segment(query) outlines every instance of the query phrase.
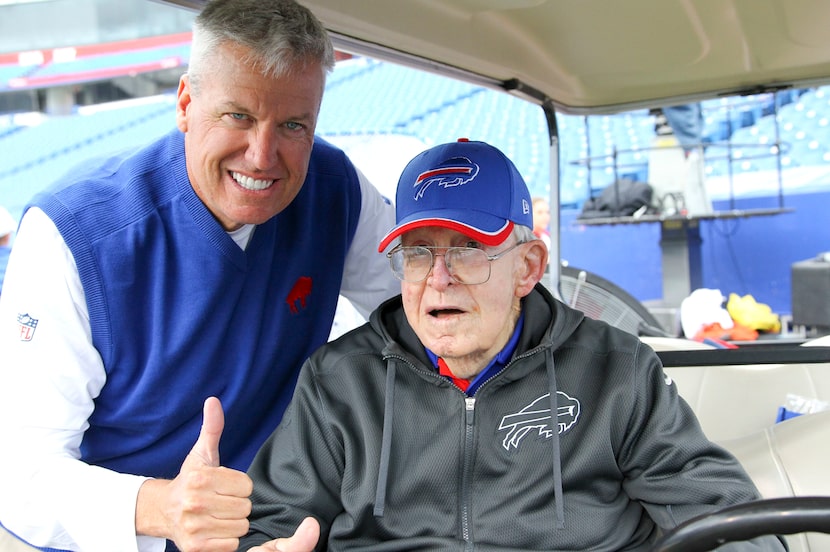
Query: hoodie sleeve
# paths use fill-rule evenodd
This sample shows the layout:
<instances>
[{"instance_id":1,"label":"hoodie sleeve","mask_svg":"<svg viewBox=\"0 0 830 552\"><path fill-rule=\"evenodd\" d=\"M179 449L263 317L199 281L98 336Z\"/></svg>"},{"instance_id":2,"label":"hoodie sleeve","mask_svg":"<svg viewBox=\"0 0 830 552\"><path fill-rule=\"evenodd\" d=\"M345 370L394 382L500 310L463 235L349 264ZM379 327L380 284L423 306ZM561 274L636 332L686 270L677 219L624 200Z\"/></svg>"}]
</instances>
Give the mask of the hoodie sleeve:
<instances>
[{"instance_id":1,"label":"hoodie sleeve","mask_svg":"<svg viewBox=\"0 0 830 552\"><path fill-rule=\"evenodd\" d=\"M744 469L730 453L707 439L690 407L678 394L676 384L664 373L658 357L647 345L640 345L638 354L631 421L620 457L620 465L625 477L623 485L630 498L641 502L655 522L665 531L691 518L718 510L727 506L759 499L760 495ZM741 550L786 550L777 537L763 537L747 543L737 543ZM729 545L717 550L730 550Z\"/></svg>"},{"instance_id":2,"label":"hoodie sleeve","mask_svg":"<svg viewBox=\"0 0 830 552\"><path fill-rule=\"evenodd\" d=\"M331 521L342 509L339 493L342 478L343 460L342 446L338 445L327 422L327 411L317 392L311 362L307 361L301 370L293 398L279 426L261 448L247 472L253 481L252 508L249 533L240 540L239 550L246 550L275 538L291 536L304 518L313 515L320 523L322 533L316 550L325 550Z\"/></svg>"}]
</instances>

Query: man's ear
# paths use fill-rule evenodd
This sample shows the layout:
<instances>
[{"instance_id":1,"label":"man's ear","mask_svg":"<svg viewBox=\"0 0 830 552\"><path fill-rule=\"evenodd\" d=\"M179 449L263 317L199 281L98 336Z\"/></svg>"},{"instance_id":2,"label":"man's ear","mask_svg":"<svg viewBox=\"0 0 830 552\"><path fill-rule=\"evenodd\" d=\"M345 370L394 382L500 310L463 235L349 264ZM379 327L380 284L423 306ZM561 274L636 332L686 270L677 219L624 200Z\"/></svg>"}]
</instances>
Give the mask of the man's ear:
<instances>
[{"instance_id":1,"label":"man's ear","mask_svg":"<svg viewBox=\"0 0 830 552\"><path fill-rule=\"evenodd\" d=\"M180 77L177 93L176 112L176 124L180 131L187 132L188 128L187 109L192 99L190 83L188 74L185 74Z\"/></svg>"},{"instance_id":2,"label":"man's ear","mask_svg":"<svg viewBox=\"0 0 830 552\"><path fill-rule=\"evenodd\" d=\"M539 240L533 240L523 245L523 260L518 273L516 292L517 296L523 297L530 293L534 287L544 276L547 267L549 255L547 247L543 241Z\"/></svg>"}]
</instances>

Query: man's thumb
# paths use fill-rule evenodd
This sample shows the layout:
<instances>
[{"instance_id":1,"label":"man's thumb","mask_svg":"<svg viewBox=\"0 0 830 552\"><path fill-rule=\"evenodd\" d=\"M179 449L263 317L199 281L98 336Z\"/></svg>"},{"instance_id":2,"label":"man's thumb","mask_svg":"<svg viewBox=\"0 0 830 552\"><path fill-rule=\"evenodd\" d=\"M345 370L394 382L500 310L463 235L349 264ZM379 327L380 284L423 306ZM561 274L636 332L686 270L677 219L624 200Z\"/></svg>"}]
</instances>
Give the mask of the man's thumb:
<instances>
[{"instance_id":1,"label":"man's thumb","mask_svg":"<svg viewBox=\"0 0 830 552\"><path fill-rule=\"evenodd\" d=\"M203 415L203 421L199 437L191 451L191 455L195 455L202 459L205 465L216 467L220 466L219 449L220 440L224 426L224 413L219 399L215 397L210 397L204 402Z\"/></svg>"},{"instance_id":2,"label":"man's thumb","mask_svg":"<svg viewBox=\"0 0 830 552\"><path fill-rule=\"evenodd\" d=\"M318 521L312 517L307 517L300 524L292 537L288 538L277 539L274 543L274 548L280 552L309 552L313 551L319 540L320 534L320 526Z\"/></svg>"}]
</instances>

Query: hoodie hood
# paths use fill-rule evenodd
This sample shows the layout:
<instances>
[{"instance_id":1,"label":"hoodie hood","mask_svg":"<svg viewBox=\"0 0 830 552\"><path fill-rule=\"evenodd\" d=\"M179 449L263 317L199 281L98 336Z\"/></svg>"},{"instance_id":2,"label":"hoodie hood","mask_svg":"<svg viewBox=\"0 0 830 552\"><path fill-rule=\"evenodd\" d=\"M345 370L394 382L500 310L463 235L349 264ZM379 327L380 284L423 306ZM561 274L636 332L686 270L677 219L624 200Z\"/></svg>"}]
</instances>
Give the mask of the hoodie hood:
<instances>
[{"instance_id":1,"label":"hoodie hood","mask_svg":"<svg viewBox=\"0 0 830 552\"><path fill-rule=\"evenodd\" d=\"M394 409L395 379L398 367L412 357L428 367L431 363L415 333L405 317L401 296L399 295L386 301L373 312L369 322L373 329L382 337L385 344L382 354L387 364L386 389L380 463L377 482L374 513L375 517L382 517L384 512L392 437L392 422ZM550 412L557 412L557 392L554 353L573 333L584 318L584 314L557 301L540 282L529 295L522 299L522 309L525 316L525 322L513 358L497 377L521 378L524 373L509 370L516 358L535 353L544 354L550 397ZM558 432L552 428L551 451L551 466L553 478L557 529L564 529L564 513L560 442Z\"/></svg>"}]
</instances>

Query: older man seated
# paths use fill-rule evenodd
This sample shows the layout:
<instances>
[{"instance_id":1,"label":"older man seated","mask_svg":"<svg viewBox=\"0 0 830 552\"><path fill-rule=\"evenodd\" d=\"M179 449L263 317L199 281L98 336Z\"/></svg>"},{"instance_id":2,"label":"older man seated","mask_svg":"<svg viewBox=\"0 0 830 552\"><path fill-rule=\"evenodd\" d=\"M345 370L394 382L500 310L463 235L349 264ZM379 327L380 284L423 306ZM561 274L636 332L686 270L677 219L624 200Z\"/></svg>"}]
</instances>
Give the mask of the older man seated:
<instances>
[{"instance_id":1,"label":"older man seated","mask_svg":"<svg viewBox=\"0 0 830 552\"><path fill-rule=\"evenodd\" d=\"M502 152L487 144L464 140L431 148L414 158L403 171L397 188L397 224L380 243L381 252L397 241L387 255L403 292L376 309L367 324L320 348L303 367L293 400L281 424L260 451L248 473L254 482L249 534L241 541L242 549L299 551L308 550L647 550L662 532L698 515L759 498L756 488L734 457L705 438L691 409L680 397L653 350L628 333L587 317L559 302L540 283L549 257L545 244L534 236L530 192L515 166ZM778 538L768 537L739 545L741 550L785 550Z\"/></svg>"}]
</instances>

